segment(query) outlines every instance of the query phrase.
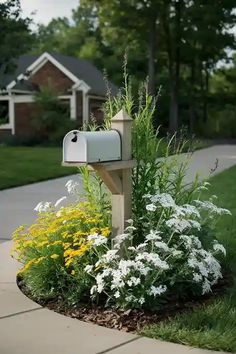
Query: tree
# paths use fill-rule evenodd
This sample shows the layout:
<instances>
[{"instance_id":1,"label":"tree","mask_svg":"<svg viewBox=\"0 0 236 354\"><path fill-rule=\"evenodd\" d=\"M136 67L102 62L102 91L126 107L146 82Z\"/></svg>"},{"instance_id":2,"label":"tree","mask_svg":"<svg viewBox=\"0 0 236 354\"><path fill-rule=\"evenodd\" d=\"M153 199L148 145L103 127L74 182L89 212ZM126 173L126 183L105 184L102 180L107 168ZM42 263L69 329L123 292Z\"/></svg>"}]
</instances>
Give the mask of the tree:
<instances>
[{"instance_id":1,"label":"tree","mask_svg":"<svg viewBox=\"0 0 236 354\"><path fill-rule=\"evenodd\" d=\"M31 46L33 38L29 28L31 21L29 18L22 18L21 13L20 0L9 0L0 3L0 34L1 32L0 41L0 72L2 76L10 72L14 69L14 60L20 55L27 52Z\"/></svg>"},{"instance_id":2,"label":"tree","mask_svg":"<svg viewBox=\"0 0 236 354\"><path fill-rule=\"evenodd\" d=\"M72 19L55 19L47 26L42 27L38 34L39 41L46 50L51 49L67 54L90 60L101 70L105 68L110 79L120 87L122 81L121 66L123 61L124 53L128 51L128 61L129 71L135 82L134 87L138 88L140 82L148 76L149 93L155 96L161 84L162 88L161 106L158 112L156 124L164 123L165 127L172 133L176 132L182 124L188 125L193 133L201 120L207 122L208 116L208 106L212 94L210 89L211 77L218 62L228 56L227 48L235 48L235 38L229 31L235 24L236 17L233 11L235 5L233 0L215 0L213 12L211 0L81 0L78 8L73 11Z\"/></svg>"},{"instance_id":3,"label":"tree","mask_svg":"<svg viewBox=\"0 0 236 354\"><path fill-rule=\"evenodd\" d=\"M70 121L69 100L64 102L59 99L51 86L42 88L39 92L35 94L35 101L36 113L32 122L32 125L34 129L35 139L41 143L44 142L54 144L60 144L66 132L70 130L75 128L76 122Z\"/></svg>"}]
</instances>

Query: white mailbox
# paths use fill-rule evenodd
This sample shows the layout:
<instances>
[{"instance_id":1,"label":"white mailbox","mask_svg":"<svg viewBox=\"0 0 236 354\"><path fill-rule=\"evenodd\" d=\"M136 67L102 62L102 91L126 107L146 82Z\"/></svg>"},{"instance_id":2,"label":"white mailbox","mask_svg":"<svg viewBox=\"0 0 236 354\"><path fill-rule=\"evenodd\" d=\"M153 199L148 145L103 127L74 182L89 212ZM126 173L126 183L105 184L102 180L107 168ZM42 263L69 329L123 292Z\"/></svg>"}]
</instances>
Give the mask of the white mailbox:
<instances>
[{"instance_id":1,"label":"white mailbox","mask_svg":"<svg viewBox=\"0 0 236 354\"><path fill-rule=\"evenodd\" d=\"M86 132L74 130L67 133L63 141L63 163L94 163L101 162L114 161L121 160L121 141L120 134L115 130L106 131L90 132Z\"/></svg>"}]
</instances>

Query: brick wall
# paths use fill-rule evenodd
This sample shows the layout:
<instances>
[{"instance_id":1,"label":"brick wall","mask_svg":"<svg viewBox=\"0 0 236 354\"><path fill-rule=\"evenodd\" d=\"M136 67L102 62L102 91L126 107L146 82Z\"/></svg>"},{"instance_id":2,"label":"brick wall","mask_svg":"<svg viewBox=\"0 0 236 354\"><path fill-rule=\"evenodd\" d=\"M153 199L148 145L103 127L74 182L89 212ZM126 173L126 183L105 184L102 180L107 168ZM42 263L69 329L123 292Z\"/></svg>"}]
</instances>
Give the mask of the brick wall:
<instances>
[{"instance_id":1,"label":"brick wall","mask_svg":"<svg viewBox=\"0 0 236 354\"><path fill-rule=\"evenodd\" d=\"M58 69L58 68L48 61L30 78L30 81L40 86L40 87L45 86L49 86L53 87L58 94L68 94L68 91L74 83L74 82L69 79L65 74Z\"/></svg>"},{"instance_id":2,"label":"brick wall","mask_svg":"<svg viewBox=\"0 0 236 354\"><path fill-rule=\"evenodd\" d=\"M17 136L28 136L32 135L34 129L32 123L33 118L35 117L37 113L37 109L34 102L30 103L15 103L15 132Z\"/></svg>"}]
</instances>

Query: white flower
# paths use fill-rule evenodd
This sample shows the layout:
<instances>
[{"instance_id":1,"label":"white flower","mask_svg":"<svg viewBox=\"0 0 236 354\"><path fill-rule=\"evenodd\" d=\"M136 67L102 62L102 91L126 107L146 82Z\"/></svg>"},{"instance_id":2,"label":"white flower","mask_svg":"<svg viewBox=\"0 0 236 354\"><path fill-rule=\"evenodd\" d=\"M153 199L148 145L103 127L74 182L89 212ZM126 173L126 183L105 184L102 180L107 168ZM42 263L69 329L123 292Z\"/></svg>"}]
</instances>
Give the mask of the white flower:
<instances>
[{"instance_id":1,"label":"white flower","mask_svg":"<svg viewBox=\"0 0 236 354\"><path fill-rule=\"evenodd\" d=\"M161 285L157 287L156 287L152 285L148 293L150 294L148 295L153 295L155 297L158 295L160 295L164 293L164 291L165 293L167 289L166 285Z\"/></svg>"},{"instance_id":2,"label":"white flower","mask_svg":"<svg viewBox=\"0 0 236 354\"><path fill-rule=\"evenodd\" d=\"M128 224L133 225L134 221L131 219L127 219L126 221Z\"/></svg>"},{"instance_id":3,"label":"white flower","mask_svg":"<svg viewBox=\"0 0 236 354\"><path fill-rule=\"evenodd\" d=\"M61 197L63 198L58 199L54 205L54 207L56 207L60 204L65 200L68 198L65 196Z\"/></svg>"},{"instance_id":4,"label":"white flower","mask_svg":"<svg viewBox=\"0 0 236 354\"><path fill-rule=\"evenodd\" d=\"M209 212L210 213L218 215L232 215L230 211L227 209L222 208L218 208L216 205L209 201L205 201L195 200L195 205L196 203L198 207Z\"/></svg>"},{"instance_id":5,"label":"white flower","mask_svg":"<svg viewBox=\"0 0 236 354\"><path fill-rule=\"evenodd\" d=\"M89 273L93 270L93 266L91 265L87 265L84 269L85 272Z\"/></svg>"},{"instance_id":6,"label":"white flower","mask_svg":"<svg viewBox=\"0 0 236 354\"><path fill-rule=\"evenodd\" d=\"M161 240L161 238L160 233L162 232L155 230L156 231L152 230L151 230L149 234L145 237L146 241L157 240Z\"/></svg>"},{"instance_id":7,"label":"white flower","mask_svg":"<svg viewBox=\"0 0 236 354\"><path fill-rule=\"evenodd\" d=\"M79 193L80 191L80 186L79 182L75 182L74 180L69 180L65 185L66 189L67 187L68 194L74 195Z\"/></svg>"},{"instance_id":8,"label":"white flower","mask_svg":"<svg viewBox=\"0 0 236 354\"><path fill-rule=\"evenodd\" d=\"M142 250L146 248L147 246L147 244L145 243L141 243L135 248L138 250Z\"/></svg>"},{"instance_id":9,"label":"white flower","mask_svg":"<svg viewBox=\"0 0 236 354\"><path fill-rule=\"evenodd\" d=\"M204 295L205 293L209 293L211 291L211 287L210 282L206 279L205 279L202 285L202 294Z\"/></svg>"},{"instance_id":10,"label":"white flower","mask_svg":"<svg viewBox=\"0 0 236 354\"><path fill-rule=\"evenodd\" d=\"M167 226L173 229L177 232L180 233L186 230L187 229L191 228L191 225L189 221L175 218L174 217L166 221L166 226Z\"/></svg>"},{"instance_id":11,"label":"white flower","mask_svg":"<svg viewBox=\"0 0 236 354\"><path fill-rule=\"evenodd\" d=\"M97 292L100 293L103 291L104 287L104 285L105 285L103 280L103 276L102 274L98 274L95 279L96 279L97 287Z\"/></svg>"},{"instance_id":12,"label":"white flower","mask_svg":"<svg viewBox=\"0 0 236 354\"><path fill-rule=\"evenodd\" d=\"M136 286L140 284L141 282L140 278L139 278L132 276L127 282L128 285L131 286Z\"/></svg>"},{"instance_id":13,"label":"white flower","mask_svg":"<svg viewBox=\"0 0 236 354\"><path fill-rule=\"evenodd\" d=\"M184 243L185 247L188 249L194 248L201 249L202 247L201 241L195 236L191 235L180 235L180 239L185 242Z\"/></svg>"},{"instance_id":14,"label":"white flower","mask_svg":"<svg viewBox=\"0 0 236 354\"><path fill-rule=\"evenodd\" d=\"M90 290L90 294L93 295L97 292L97 286L95 285L93 285Z\"/></svg>"},{"instance_id":15,"label":"white flower","mask_svg":"<svg viewBox=\"0 0 236 354\"><path fill-rule=\"evenodd\" d=\"M173 199L170 194L166 193L160 193L162 194L157 194L153 196L150 198L152 203L156 203L158 202L162 207L166 208L170 208L175 207L176 204L175 203Z\"/></svg>"},{"instance_id":16,"label":"white flower","mask_svg":"<svg viewBox=\"0 0 236 354\"><path fill-rule=\"evenodd\" d=\"M154 264L157 268L161 268L161 269L165 270L169 269L169 266L166 261L161 260L158 254L154 253L148 253L146 252L143 254L147 260L148 261Z\"/></svg>"},{"instance_id":17,"label":"white flower","mask_svg":"<svg viewBox=\"0 0 236 354\"><path fill-rule=\"evenodd\" d=\"M51 202L42 202L41 200L41 202L37 204L37 206L33 209L38 212L40 212L38 213L50 211L52 206Z\"/></svg>"},{"instance_id":18,"label":"white flower","mask_svg":"<svg viewBox=\"0 0 236 354\"><path fill-rule=\"evenodd\" d=\"M213 250L217 252L222 252L226 257L226 250L222 244L219 244L216 240L213 245Z\"/></svg>"},{"instance_id":19,"label":"white flower","mask_svg":"<svg viewBox=\"0 0 236 354\"><path fill-rule=\"evenodd\" d=\"M146 206L146 210L148 211L152 211L152 212L156 210L156 206L153 204L149 204L147 205Z\"/></svg>"},{"instance_id":20,"label":"white flower","mask_svg":"<svg viewBox=\"0 0 236 354\"><path fill-rule=\"evenodd\" d=\"M142 198L149 199L153 196L150 194L146 194L142 196L144 197Z\"/></svg>"},{"instance_id":21,"label":"white flower","mask_svg":"<svg viewBox=\"0 0 236 354\"><path fill-rule=\"evenodd\" d=\"M111 289L112 289L116 288L115 289L123 287L125 284L123 280L123 276L122 272L118 269L117 270L113 270L112 273Z\"/></svg>"},{"instance_id":22,"label":"white flower","mask_svg":"<svg viewBox=\"0 0 236 354\"><path fill-rule=\"evenodd\" d=\"M166 252L170 251L169 250L169 248L167 244L163 242L157 241L154 243L156 247L161 249L165 251Z\"/></svg>"},{"instance_id":23,"label":"white flower","mask_svg":"<svg viewBox=\"0 0 236 354\"><path fill-rule=\"evenodd\" d=\"M140 274L145 276L151 271L153 270L149 267L147 266L145 266L141 265L143 266L139 267Z\"/></svg>"},{"instance_id":24,"label":"white flower","mask_svg":"<svg viewBox=\"0 0 236 354\"><path fill-rule=\"evenodd\" d=\"M193 281L197 283L201 282L202 280L202 275L197 273L194 273L193 276Z\"/></svg>"},{"instance_id":25,"label":"white flower","mask_svg":"<svg viewBox=\"0 0 236 354\"><path fill-rule=\"evenodd\" d=\"M119 249L122 243L123 243L127 240L133 237L128 233L124 233L124 234L117 235L114 239L114 244L115 242L114 248L115 248Z\"/></svg>"},{"instance_id":26,"label":"white flower","mask_svg":"<svg viewBox=\"0 0 236 354\"><path fill-rule=\"evenodd\" d=\"M141 304L141 305L145 303L145 301L144 297L140 297L139 301L138 299L139 304Z\"/></svg>"},{"instance_id":27,"label":"white flower","mask_svg":"<svg viewBox=\"0 0 236 354\"><path fill-rule=\"evenodd\" d=\"M93 241L93 245L95 246L99 246L103 244L107 243L107 241L108 241L106 237L98 234L96 234L98 233L94 234L88 236L88 241Z\"/></svg>"},{"instance_id":28,"label":"white flower","mask_svg":"<svg viewBox=\"0 0 236 354\"><path fill-rule=\"evenodd\" d=\"M107 253L103 255L102 259L107 263L108 263L113 260L117 258L118 256L117 254L118 250L116 249L112 249L114 250L109 250L106 252Z\"/></svg>"},{"instance_id":29,"label":"white flower","mask_svg":"<svg viewBox=\"0 0 236 354\"><path fill-rule=\"evenodd\" d=\"M129 274L131 269L131 268L135 268L136 265L135 262L136 261L128 260L121 259L118 266L120 271L123 276L125 276Z\"/></svg>"},{"instance_id":30,"label":"white flower","mask_svg":"<svg viewBox=\"0 0 236 354\"><path fill-rule=\"evenodd\" d=\"M200 214L198 210L195 206L189 204L185 204L182 206L178 206L176 205L174 209L176 215L178 216L182 216L184 217L189 216L193 216L197 218L200 218Z\"/></svg>"},{"instance_id":31,"label":"white flower","mask_svg":"<svg viewBox=\"0 0 236 354\"><path fill-rule=\"evenodd\" d=\"M118 291L117 290L114 294L115 299L116 298L119 298L120 296L120 292Z\"/></svg>"},{"instance_id":32,"label":"white flower","mask_svg":"<svg viewBox=\"0 0 236 354\"><path fill-rule=\"evenodd\" d=\"M169 227L174 229L174 231L180 233L188 229L195 228L199 230L201 229L201 227L200 223L194 220L188 219L190 220L180 219L178 218L174 215L172 218L166 221L166 225Z\"/></svg>"},{"instance_id":33,"label":"white flower","mask_svg":"<svg viewBox=\"0 0 236 354\"><path fill-rule=\"evenodd\" d=\"M172 253L172 254L174 257L177 256L182 255L183 252L179 250L174 250Z\"/></svg>"}]
</instances>

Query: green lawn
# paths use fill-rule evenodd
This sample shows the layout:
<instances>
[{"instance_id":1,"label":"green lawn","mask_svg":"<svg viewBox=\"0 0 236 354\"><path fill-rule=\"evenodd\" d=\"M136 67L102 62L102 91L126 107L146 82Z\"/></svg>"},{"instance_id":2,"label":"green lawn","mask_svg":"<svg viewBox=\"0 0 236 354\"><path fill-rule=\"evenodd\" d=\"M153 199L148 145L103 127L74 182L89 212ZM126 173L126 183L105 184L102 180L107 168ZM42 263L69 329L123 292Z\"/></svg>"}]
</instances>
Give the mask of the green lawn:
<instances>
[{"instance_id":1,"label":"green lawn","mask_svg":"<svg viewBox=\"0 0 236 354\"><path fill-rule=\"evenodd\" d=\"M0 190L12 187L49 179L64 176L78 172L76 168L63 167L61 166L62 156L62 148L58 147L10 147L0 146Z\"/></svg>"},{"instance_id":2,"label":"green lawn","mask_svg":"<svg viewBox=\"0 0 236 354\"><path fill-rule=\"evenodd\" d=\"M230 209L232 213L232 217L226 217L220 222L217 234L218 239L224 244L227 250L227 256L226 261L232 271L234 279L234 284L230 290L222 297L217 299L213 299L210 305L205 305L198 308L191 312L187 312L169 320L143 329L142 334L149 337L200 347L209 349L233 352L236 352L236 258L236 166L211 179L212 184L210 194L215 194L219 196L218 204L223 207Z\"/></svg>"}]
</instances>

